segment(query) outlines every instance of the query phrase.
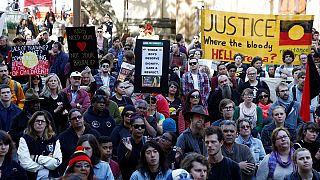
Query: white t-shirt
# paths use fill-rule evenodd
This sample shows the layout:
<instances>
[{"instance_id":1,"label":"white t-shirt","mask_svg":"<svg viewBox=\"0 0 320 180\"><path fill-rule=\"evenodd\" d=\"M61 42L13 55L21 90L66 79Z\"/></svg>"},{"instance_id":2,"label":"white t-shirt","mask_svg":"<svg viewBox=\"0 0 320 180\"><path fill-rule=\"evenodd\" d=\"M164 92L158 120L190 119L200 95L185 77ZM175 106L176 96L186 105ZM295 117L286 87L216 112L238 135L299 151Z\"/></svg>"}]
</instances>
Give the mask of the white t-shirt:
<instances>
[{"instance_id":1,"label":"white t-shirt","mask_svg":"<svg viewBox=\"0 0 320 180\"><path fill-rule=\"evenodd\" d=\"M101 78L103 82L103 86L105 86L109 87L110 77L108 76L101 76Z\"/></svg>"},{"instance_id":2,"label":"white t-shirt","mask_svg":"<svg viewBox=\"0 0 320 180\"><path fill-rule=\"evenodd\" d=\"M192 85L194 85L194 89L200 90L199 85L199 83L198 74L195 74L191 73L194 84Z\"/></svg>"}]
</instances>

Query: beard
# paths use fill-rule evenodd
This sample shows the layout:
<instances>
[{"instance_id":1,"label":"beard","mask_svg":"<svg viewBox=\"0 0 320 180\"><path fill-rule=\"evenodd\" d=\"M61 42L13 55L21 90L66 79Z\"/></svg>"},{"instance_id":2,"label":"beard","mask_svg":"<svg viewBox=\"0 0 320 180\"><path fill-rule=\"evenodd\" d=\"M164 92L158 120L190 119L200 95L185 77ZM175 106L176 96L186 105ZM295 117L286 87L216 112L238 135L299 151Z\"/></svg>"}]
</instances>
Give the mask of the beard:
<instances>
[{"instance_id":1,"label":"beard","mask_svg":"<svg viewBox=\"0 0 320 180\"><path fill-rule=\"evenodd\" d=\"M222 98L224 98L231 99L232 95L231 87L228 85L224 85L226 86L221 87L222 94Z\"/></svg>"}]
</instances>

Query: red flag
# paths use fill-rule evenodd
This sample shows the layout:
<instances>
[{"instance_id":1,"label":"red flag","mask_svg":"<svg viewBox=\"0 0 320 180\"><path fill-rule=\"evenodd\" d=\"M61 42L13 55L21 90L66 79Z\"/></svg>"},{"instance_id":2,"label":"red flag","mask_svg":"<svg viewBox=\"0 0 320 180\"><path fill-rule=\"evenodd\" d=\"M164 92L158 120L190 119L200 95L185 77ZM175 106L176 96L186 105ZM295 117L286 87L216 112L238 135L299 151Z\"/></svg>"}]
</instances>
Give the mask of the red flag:
<instances>
[{"instance_id":1,"label":"red flag","mask_svg":"<svg viewBox=\"0 0 320 180\"><path fill-rule=\"evenodd\" d=\"M309 122L310 120L310 103L313 98L319 95L320 91L320 77L313 60L312 56L309 53L308 58L308 62L306 68L306 77L305 79L303 91L301 104L300 109L300 115L304 122Z\"/></svg>"}]
</instances>

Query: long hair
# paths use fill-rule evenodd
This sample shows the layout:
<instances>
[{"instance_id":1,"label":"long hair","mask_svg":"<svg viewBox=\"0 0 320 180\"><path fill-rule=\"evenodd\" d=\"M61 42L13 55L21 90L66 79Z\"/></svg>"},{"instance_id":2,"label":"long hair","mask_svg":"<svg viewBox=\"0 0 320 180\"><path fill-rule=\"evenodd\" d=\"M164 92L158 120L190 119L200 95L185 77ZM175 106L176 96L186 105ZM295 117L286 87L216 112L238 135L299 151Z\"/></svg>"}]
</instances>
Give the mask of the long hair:
<instances>
[{"instance_id":1,"label":"long hair","mask_svg":"<svg viewBox=\"0 0 320 180\"><path fill-rule=\"evenodd\" d=\"M62 89L62 87L61 82L59 78L56 74L52 73L48 75L45 81L45 84L43 89L41 93L41 96L48 97L46 98L50 97L51 93L49 86L48 88L48 83L50 79L54 77L56 78L58 82L57 93L59 93Z\"/></svg>"},{"instance_id":2,"label":"long hair","mask_svg":"<svg viewBox=\"0 0 320 180\"><path fill-rule=\"evenodd\" d=\"M320 130L320 129L318 124L313 122L308 122L300 126L297 136L297 142L298 142L304 139L306 131L309 129L311 129L317 132L319 132Z\"/></svg>"},{"instance_id":3,"label":"long hair","mask_svg":"<svg viewBox=\"0 0 320 180\"><path fill-rule=\"evenodd\" d=\"M262 88L263 89L259 89L257 92L257 93L256 97L258 98L263 92L268 95L268 99L267 104L273 103L270 97L270 91L269 93L266 89Z\"/></svg>"},{"instance_id":4,"label":"long hair","mask_svg":"<svg viewBox=\"0 0 320 180\"><path fill-rule=\"evenodd\" d=\"M82 146L82 143L86 141L88 141L88 142L90 145L92 149L92 154L91 158L90 158L93 165L95 165L99 163L101 159L101 154L98 141L97 140L95 136L91 134L85 134L80 137L78 141L77 146Z\"/></svg>"},{"instance_id":5,"label":"long hair","mask_svg":"<svg viewBox=\"0 0 320 180\"><path fill-rule=\"evenodd\" d=\"M51 123L51 121L49 119L47 114L43 111L36 111L32 116L28 122L27 128L26 130L26 134L34 138L34 139L38 139L37 134L34 128L34 124L37 117L40 116L44 116L46 122L46 126L44 130L43 137L45 140L49 140L51 138L55 135L55 133L52 128Z\"/></svg>"},{"instance_id":6,"label":"long hair","mask_svg":"<svg viewBox=\"0 0 320 180\"><path fill-rule=\"evenodd\" d=\"M12 161L12 158L14 146L13 142L10 135L6 132L2 130L0 130L0 142L1 142L6 145L9 145L9 148L7 154L5 155L5 159L10 161L11 159Z\"/></svg>"},{"instance_id":7,"label":"long hair","mask_svg":"<svg viewBox=\"0 0 320 180\"><path fill-rule=\"evenodd\" d=\"M155 141L154 140L150 140L145 143L141 150L141 154L140 161L138 167L139 171L143 174L146 172L150 172L146 158L146 157L145 153L148 148L151 147L158 151L159 155L159 169L164 175L169 168L168 162L163 150L159 144Z\"/></svg>"},{"instance_id":8,"label":"long hair","mask_svg":"<svg viewBox=\"0 0 320 180\"><path fill-rule=\"evenodd\" d=\"M197 92L199 93L199 104L197 105L202 105L202 101L201 98L202 100L201 94L199 90L194 89L190 91L186 96L186 100L182 110L182 114L184 114L189 111L191 110L191 106L190 102L191 96L192 93Z\"/></svg>"},{"instance_id":9,"label":"long hair","mask_svg":"<svg viewBox=\"0 0 320 180\"><path fill-rule=\"evenodd\" d=\"M277 138L276 140L278 134L280 131L284 131L286 133L290 140L290 147L292 147L291 136L288 130L286 129L288 128L283 127L279 127L275 129L274 129L271 136L272 146L273 151L278 151L278 148L276 146L276 142Z\"/></svg>"}]
</instances>

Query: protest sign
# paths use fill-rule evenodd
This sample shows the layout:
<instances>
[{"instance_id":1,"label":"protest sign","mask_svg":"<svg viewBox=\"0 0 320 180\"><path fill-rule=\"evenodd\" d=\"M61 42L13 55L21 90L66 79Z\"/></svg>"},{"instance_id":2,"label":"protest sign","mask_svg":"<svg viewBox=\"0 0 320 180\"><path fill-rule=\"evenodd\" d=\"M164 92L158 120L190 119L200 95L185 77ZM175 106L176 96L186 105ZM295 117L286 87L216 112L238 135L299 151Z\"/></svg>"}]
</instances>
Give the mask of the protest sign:
<instances>
[{"instance_id":1,"label":"protest sign","mask_svg":"<svg viewBox=\"0 0 320 180\"><path fill-rule=\"evenodd\" d=\"M95 32L95 27L67 27L66 29L68 45L70 63L72 70L82 70L87 66L91 68L92 69L98 69L99 67L97 48L97 42Z\"/></svg>"},{"instance_id":2,"label":"protest sign","mask_svg":"<svg viewBox=\"0 0 320 180\"><path fill-rule=\"evenodd\" d=\"M135 66L131 64L125 62L124 61L121 65L120 71L118 76L118 80L123 81L124 81L126 77Z\"/></svg>"},{"instance_id":3,"label":"protest sign","mask_svg":"<svg viewBox=\"0 0 320 180\"><path fill-rule=\"evenodd\" d=\"M169 61L168 63L169 55L169 51L170 45L169 41L163 40L154 40L138 39L136 44L135 53L136 60L135 63L135 89L134 87L135 92L149 92L166 93L168 90L168 77Z\"/></svg>"},{"instance_id":4,"label":"protest sign","mask_svg":"<svg viewBox=\"0 0 320 180\"><path fill-rule=\"evenodd\" d=\"M201 29L202 47L204 50L204 58L209 59L227 61L233 61L233 55L236 53L242 53L244 56L244 63L250 63L255 56L259 56L262 57L264 64L283 64L282 57L283 50L289 49L293 51L295 55L295 59L293 63L295 65L299 64L299 54L304 53L309 53L312 40L312 34L313 16L309 15L294 15L290 16L284 15L246 14L242 13L226 12L208 10L202 10L202 16Z\"/></svg>"},{"instance_id":5,"label":"protest sign","mask_svg":"<svg viewBox=\"0 0 320 180\"><path fill-rule=\"evenodd\" d=\"M13 46L11 51L12 67L12 76L18 76L37 75L44 75L48 74L48 45L41 46L39 45L27 45L23 46Z\"/></svg>"}]
</instances>

